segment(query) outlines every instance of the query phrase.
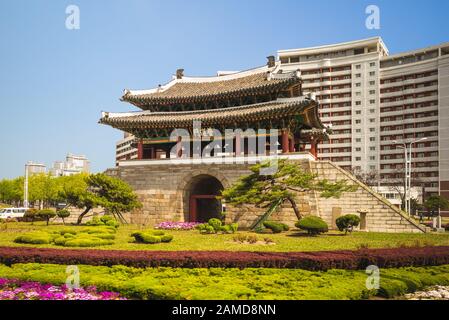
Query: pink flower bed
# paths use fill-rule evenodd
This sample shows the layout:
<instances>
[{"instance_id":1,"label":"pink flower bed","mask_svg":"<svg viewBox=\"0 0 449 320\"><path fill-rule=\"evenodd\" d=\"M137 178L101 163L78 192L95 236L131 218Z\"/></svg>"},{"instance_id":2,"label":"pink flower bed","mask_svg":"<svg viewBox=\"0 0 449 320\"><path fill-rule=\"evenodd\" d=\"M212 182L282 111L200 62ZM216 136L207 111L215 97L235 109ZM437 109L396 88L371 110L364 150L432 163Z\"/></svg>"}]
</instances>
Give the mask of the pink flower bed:
<instances>
[{"instance_id":1,"label":"pink flower bed","mask_svg":"<svg viewBox=\"0 0 449 320\"><path fill-rule=\"evenodd\" d=\"M120 297L118 293L112 292L98 292L95 287L80 288L71 290L66 285L56 286L48 284L42 284L38 282L24 281L0 278L0 300L126 300Z\"/></svg>"},{"instance_id":2,"label":"pink flower bed","mask_svg":"<svg viewBox=\"0 0 449 320\"><path fill-rule=\"evenodd\" d=\"M190 230L195 229L195 227L202 223L196 222L163 222L158 224L153 228L157 229L170 230Z\"/></svg>"}]
</instances>

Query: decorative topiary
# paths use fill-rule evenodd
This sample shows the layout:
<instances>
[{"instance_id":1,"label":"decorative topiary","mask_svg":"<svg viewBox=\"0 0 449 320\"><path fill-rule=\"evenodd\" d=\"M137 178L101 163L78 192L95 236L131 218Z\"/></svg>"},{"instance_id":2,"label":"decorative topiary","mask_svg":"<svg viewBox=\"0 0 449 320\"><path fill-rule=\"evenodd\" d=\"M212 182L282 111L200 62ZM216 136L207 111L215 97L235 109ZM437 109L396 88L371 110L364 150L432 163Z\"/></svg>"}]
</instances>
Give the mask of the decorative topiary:
<instances>
[{"instance_id":1,"label":"decorative topiary","mask_svg":"<svg viewBox=\"0 0 449 320\"><path fill-rule=\"evenodd\" d=\"M40 231L33 231L35 232L31 232L23 234L15 238L14 242L18 243L29 244L48 244L52 241L52 237L49 233Z\"/></svg>"},{"instance_id":2,"label":"decorative topiary","mask_svg":"<svg viewBox=\"0 0 449 320\"><path fill-rule=\"evenodd\" d=\"M207 234L220 233L218 232L225 233L235 233L238 229L238 224L236 223L232 223L228 225L223 225L221 221L220 220L216 218L212 218L206 223L200 224L196 226L196 229L200 231L200 233Z\"/></svg>"},{"instance_id":3,"label":"decorative topiary","mask_svg":"<svg viewBox=\"0 0 449 320\"><path fill-rule=\"evenodd\" d=\"M280 233L284 231L288 231L289 229L288 225L285 224L280 222L272 221L267 221L263 222L263 224L266 228L271 229L273 233Z\"/></svg>"},{"instance_id":4,"label":"decorative topiary","mask_svg":"<svg viewBox=\"0 0 449 320\"><path fill-rule=\"evenodd\" d=\"M216 218L212 218L208 220L208 224L213 227L213 228L216 233L220 231L222 225L222 221Z\"/></svg>"},{"instance_id":5,"label":"decorative topiary","mask_svg":"<svg viewBox=\"0 0 449 320\"><path fill-rule=\"evenodd\" d=\"M63 209L56 212L56 213L58 217L62 219L64 226L65 224L65 218L68 218L70 215L70 211L67 210L67 209Z\"/></svg>"},{"instance_id":6,"label":"decorative topiary","mask_svg":"<svg viewBox=\"0 0 449 320\"><path fill-rule=\"evenodd\" d=\"M54 210L50 209L45 209L37 211L35 215L42 218L42 219L46 220L47 227L49 224L49 220L54 217L56 216L56 212Z\"/></svg>"},{"instance_id":7,"label":"decorative topiary","mask_svg":"<svg viewBox=\"0 0 449 320\"><path fill-rule=\"evenodd\" d=\"M360 222L360 217L356 215L352 214L348 214L340 217L336 219L336 224L339 230L341 231L345 231L345 235L346 234L353 231L353 228L358 226Z\"/></svg>"},{"instance_id":8,"label":"decorative topiary","mask_svg":"<svg viewBox=\"0 0 449 320\"><path fill-rule=\"evenodd\" d=\"M91 226L108 226L112 227L117 228L119 227L119 223L117 222L113 216L109 215L105 215L101 217L94 216L90 221L86 222L86 225Z\"/></svg>"},{"instance_id":9,"label":"decorative topiary","mask_svg":"<svg viewBox=\"0 0 449 320\"><path fill-rule=\"evenodd\" d=\"M295 226L300 229L303 230L307 231L309 235L315 235L329 231L328 230L328 226L326 222L319 217L315 216L307 216L296 222Z\"/></svg>"},{"instance_id":10,"label":"decorative topiary","mask_svg":"<svg viewBox=\"0 0 449 320\"><path fill-rule=\"evenodd\" d=\"M149 230L147 231L134 232L132 235L137 243L154 244L164 242L162 243L167 243L173 240L173 236L168 234L166 234L162 231Z\"/></svg>"}]
</instances>

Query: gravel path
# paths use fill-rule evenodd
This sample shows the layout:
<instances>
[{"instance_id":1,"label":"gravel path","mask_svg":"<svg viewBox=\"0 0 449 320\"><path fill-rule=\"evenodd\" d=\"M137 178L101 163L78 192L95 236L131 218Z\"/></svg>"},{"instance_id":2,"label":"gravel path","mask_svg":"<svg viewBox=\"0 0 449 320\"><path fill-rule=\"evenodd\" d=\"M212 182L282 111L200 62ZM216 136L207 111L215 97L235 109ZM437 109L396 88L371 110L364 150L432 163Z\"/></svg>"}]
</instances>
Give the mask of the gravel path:
<instances>
[{"instance_id":1,"label":"gravel path","mask_svg":"<svg viewBox=\"0 0 449 320\"><path fill-rule=\"evenodd\" d=\"M404 295L404 298L408 300L449 300L449 286L432 286L434 287L430 287L425 291L420 291L413 293Z\"/></svg>"}]
</instances>

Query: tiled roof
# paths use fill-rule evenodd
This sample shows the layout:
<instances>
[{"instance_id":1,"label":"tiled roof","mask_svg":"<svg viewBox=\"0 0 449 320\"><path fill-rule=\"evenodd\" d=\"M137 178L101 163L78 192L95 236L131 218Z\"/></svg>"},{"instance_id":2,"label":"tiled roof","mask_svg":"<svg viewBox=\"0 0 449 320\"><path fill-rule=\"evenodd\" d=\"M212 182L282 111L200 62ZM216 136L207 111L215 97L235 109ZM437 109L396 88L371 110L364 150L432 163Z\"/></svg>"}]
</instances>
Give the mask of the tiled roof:
<instances>
[{"instance_id":1,"label":"tiled roof","mask_svg":"<svg viewBox=\"0 0 449 320\"><path fill-rule=\"evenodd\" d=\"M121 100L130 102L144 109L146 105L160 105L178 103L190 103L201 102L219 99L223 97L232 98L245 96L278 92L288 88L293 85L300 82L300 79L296 72L284 73L286 74L273 73L267 69L249 73L235 74L227 76L209 78L189 78L175 79L165 86L156 89L148 90L132 91L126 90Z\"/></svg>"},{"instance_id":2,"label":"tiled roof","mask_svg":"<svg viewBox=\"0 0 449 320\"><path fill-rule=\"evenodd\" d=\"M201 121L202 127L220 127L227 126L231 128L242 124L255 123L261 121L291 120L295 115L302 115L304 120L305 125L311 128L324 128L320 120L319 120L317 103L313 100L303 97L298 98L282 99L264 103L235 107L215 109L177 112L151 112L145 111L125 113L104 113L99 122L121 130L134 129L160 129L191 128L194 120Z\"/></svg>"}]
</instances>

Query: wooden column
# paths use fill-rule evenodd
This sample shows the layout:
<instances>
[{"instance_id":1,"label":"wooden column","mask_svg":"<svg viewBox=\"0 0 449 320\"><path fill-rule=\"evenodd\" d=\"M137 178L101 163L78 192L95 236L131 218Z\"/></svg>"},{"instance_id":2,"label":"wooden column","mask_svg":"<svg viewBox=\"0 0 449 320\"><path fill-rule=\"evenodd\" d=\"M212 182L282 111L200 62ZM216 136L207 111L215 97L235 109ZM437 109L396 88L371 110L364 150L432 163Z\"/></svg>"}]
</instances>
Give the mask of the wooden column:
<instances>
[{"instance_id":1,"label":"wooden column","mask_svg":"<svg viewBox=\"0 0 449 320\"><path fill-rule=\"evenodd\" d=\"M237 157L241 155L241 134L239 133L237 133L235 137L235 156Z\"/></svg>"},{"instance_id":2,"label":"wooden column","mask_svg":"<svg viewBox=\"0 0 449 320\"><path fill-rule=\"evenodd\" d=\"M178 139L176 145L176 156L179 158L183 157L182 156L182 137L178 137Z\"/></svg>"},{"instance_id":3,"label":"wooden column","mask_svg":"<svg viewBox=\"0 0 449 320\"><path fill-rule=\"evenodd\" d=\"M143 158L143 141L141 140L138 142L137 149L138 160L142 160Z\"/></svg>"},{"instance_id":4,"label":"wooden column","mask_svg":"<svg viewBox=\"0 0 449 320\"><path fill-rule=\"evenodd\" d=\"M293 138L289 139L289 152L291 153L295 152L294 138L292 137Z\"/></svg>"},{"instance_id":5,"label":"wooden column","mask_svg":"<svg viewBox=\"0 0 449 320\"><path fill-rule=\"evenodd\" d=\"M289 151L289 142L288 131L286 130L282 130L281 140L282 152L283 153L288 153Z\"/></svg>"},{"instance_id":6,"label":"wooden column","mask_svg":"<svg viewBox=\"0 0 449 320\"><path fill-rule=\"evenodd\" d=\"M310 152L316 159L317 157L317 144L318 144L317 140L313 139L311 142L311 147Z\"/></svg>"}]
</instances>

